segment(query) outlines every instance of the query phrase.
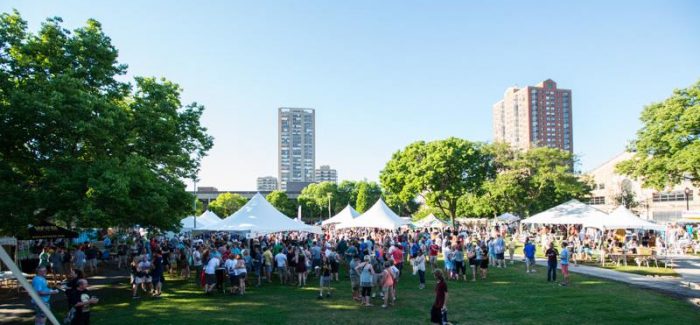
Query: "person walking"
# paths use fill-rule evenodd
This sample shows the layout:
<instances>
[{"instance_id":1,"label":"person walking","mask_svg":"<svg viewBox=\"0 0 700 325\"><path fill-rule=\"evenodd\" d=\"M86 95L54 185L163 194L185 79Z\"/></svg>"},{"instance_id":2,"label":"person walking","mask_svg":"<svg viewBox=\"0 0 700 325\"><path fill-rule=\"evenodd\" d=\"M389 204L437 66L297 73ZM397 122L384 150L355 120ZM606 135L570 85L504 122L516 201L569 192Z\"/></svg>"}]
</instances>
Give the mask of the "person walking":
<instances>
[{"instance_id":1,"label":"person walking","mask_svg":"<svg viewBox=\"0 0 700 325\"><path fill-rule=\"evenodd\" d=\"M557 261L557 257L559 254L558 250L554 247L554 243L552 241L545 253L548 262L547 281L550 282L550 281L554 282L556 281Z\"/></svg>"},{"instance_id":2,"label":"person walking","mask_svg":"<svg viewBox=\"0 0 700 325\"><path fill-rule=\"evenodd\" d=\"M419 289L424 289L425 287L425 278L426 264L425 257L423 253L423 251L419 251L417 256L414 258L413 262L414 274L418 273L419 279Z\"/></svg>"},{"instance_id":3,"label":"person walking","mask_svg":"<svg viewBox=\"0 0 700 325\"><path fill-rule=\"evenodd\" d=\"M68 304L74 310L73 317L70 324L73 325L90 325L90 306L98 303L100 300L93 296L91 297L87 289L88 285L88 281L85 279L79 279L77 282L77 287L68 293Z\"/></svg>"},{"instance_id":4,"label":"person walking","mask_svg":"<svg viewBox=\"0 0 700 325\"><path fill-rule=\"evenodd\" d=\"M529 238L526 238L525 243L523 250L524 256L525 256L526 272L527 273L535 272L535 255L536 249L535 245L531 242Z\"/></svg>"},{"instance_id":5,"label":"person walking","mask_svg":"<svg viewBox=\"0 0 700 325\"><path fill-rule=\"evenodd\" d=\"M433 270L433 274L437 282L435 291L436 293L436 297L430 313L431 315L431 322L435 324L447 324L447 313L448 291L447 285L442 270L438 269Z\"/></svg>"}]
</instances>

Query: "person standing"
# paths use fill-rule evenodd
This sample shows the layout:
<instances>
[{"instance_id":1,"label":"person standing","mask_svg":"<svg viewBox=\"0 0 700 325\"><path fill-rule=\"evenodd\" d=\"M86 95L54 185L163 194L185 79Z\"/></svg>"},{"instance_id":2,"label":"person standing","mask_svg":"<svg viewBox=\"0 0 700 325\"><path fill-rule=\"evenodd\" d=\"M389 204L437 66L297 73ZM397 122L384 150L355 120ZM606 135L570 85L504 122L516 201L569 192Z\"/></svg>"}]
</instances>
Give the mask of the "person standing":
<instances>
[{"instance_id":1,"label":"person standing","mask_svg":"<svg viewBox=\"0 0 700 325\"><path fill-rule=\"evenodd\" d=\"M535 245L531 242L529 238L526 238L525 243L523 250L524 256L525 254L526 273L536 272L535 271L535 255L536 249Z\"/></svg>"},{"instance_id":2,"label":"person standing","mask_svg":"<svg viewBox=\"0 0 700 325\"><path fill-rule=\"evenodd\" d=\"M331 295L331 289L332 268L329 260L327 256L323 254L322 258L320 276L320 290L319 294L318 299L323 299L324 288L326 291L326 296L328 299Z\"/></svg>"},{"instance_id":3,"label":"person standing","mask_svg":"<svg viewBox=\"0 0 700 325\"><path fill-rule=\"evenodd\" d=\"M447 313L448 291L447 285L442 270L436 268L433 272L435 278L437 282L435 291L436 295L435 301L431 309L431 322L437 324L447 324Z\"/></svg>"},{"instance_id":4,"label":"person standing","mask_svg":"<svg viewBox=\"0 0 700 325\"><path fill-rule=\"evenodd\" d=\"M284 254L281 250L275 257L276 266L279 273L279 277L281 285L282 284L286 284L287 280L287 265L288 263L286 254Z\"/></svg>"},{"instance_id":5,"label":"person standing","mask_svg":"<svg viewBox=\"0 0 700 325\"><path fill-rule=\"evenodd\" d=\"M393 302L396 299L390 300L390 296L393 296L393 290L395 278L394 274L391 270L392 264L389 260L385 262L385 267L383 271L382 282L382 290L384 297L384 302L381 308L387 308L387 303L390 303L393 307Z\"/></svg>"},{"instance_id":6,"label":"person standing","mask_svg":"<svg viewBox=\"0 0 700 325\"><path fill-rule=\"evenodd\" d=\"M513 264L514 262L515 243L515 234L511 239L508 244L508 250L509 254L510 264Z\"/></svg>"},{"instance_id":7,"label":"person standing","mask_svg":"<svg viewBox=\"0 0 700 325\"><path fill-rule=\"evenodd\" d=\"M32 301L35 312L35 324L42 325L46 323L46 314L40 309L39 304L43 303L50 310L50 301L51 295L58 293L58 290L50 289L46 277L47 270L45 266L40 266L36 269L36 274L32 281L32 286L42 300L38 302L33 300Z\"/></svg>"},{"instance_id":8,"label":"person standing","mask_svg":"<svg viewBox=\"0 0 700 325\"><path fill-rule=\"evenodd\" d=\"M154 257L153 257L151 277L153 288L153 297L160 297L162 293L162 285L164 281L164 263L162 254L160 250L156 249L154 252Z\"/></svg>"},{"instance_id":9,"label":"person standing","mask_svg":"<svg viewBox=\"0 0 700 325\"><path fill-rule=\"evenodd\" d=\"M559 285L566 286L569 284L569 272L568 270L570 253L569 251L567 242L563 242L562 245L562 251L560 255L561 272L564 279Z\"/></svg>"},{"instance_id":10,"label":"person standing","mask_svg":"<svg viewBox=\"0 0 700 325\"><path fill-rule=\"evenodd\" d=\"M196 246L192 253L192 262L195 269L195 280L199 283L197 284L201 284L201 282L197 281L200 279L203 267L202 258L201 248L200 246Z\"/></svg>"},{"instance_id":11,"label":"person standing","mask_svg":"<svg viewBox=\"0 0 700 325\"><path fill-rule=\"evenodd\" d=\"M360 260L358 255L354 255L351 260L349 264L349 273L351 285L353 300L357 301L361 301L360 290L360 275L356 268L360 264ZM349 246L352 247L354 246Z\"/></svg>"},{"instance_id":12,"label":"person standing","mask_svg":"<svg viewBox=\"0 0 700 325\"><path fill-rule=\"evenodd\" d=\"M217 282L216 273L216 269L222 264L218 256L212 253L211 256L204 269L205 277L205 283L204 290L205 294L209 294L215 289Z\"/></svg>"},{"instance_id":13,"label":"person standing","mask_svg":"<svg viewBox=\"0 0 700 325\"><path fill-rule=\"evenodd\" d=\"M548 262L547 281L550 282L550 281L554 282L556 281L557 261L557 257L559 253L555 247L554 249L554 244L552 241L545 253Z\"/></svg>"},{"instance_id":14,"label":"person standing","mask_svg":"<svg viewBox=\"0 0 700 325\"><path fill-rule=\"evenodd\" d=\"M434 242L432 242L429 246L429 263L430 261L431 270L434 270L437 266L437 256L439 252L440 247Z\"/></svg>"},{"instance_id":15,"label":"person standing","mask_svg":"<svg viewBox=\"0 0 700 325\"><path fill-rule=\"evenodd\" d=\"M363 305L368 307L371 306L370 302L370 298L373 281L374 270L371 263L371 259L369 255L365 255L364 262L359 264L356 268L356 272L360 274L360 281L362 300Z\"/></svg>"},{"instance_id":16,"label":"person standing","mask_svg":"<svg viewBox=\"0 0 700 325\"><path fill-rule=\"evenodd\" d=\"M95 297L91 297L87 291L88 283L86 279L79 279L76 288L68 293L68 304L75 310L71 325L90 325L90 305L98 304L99 300Z\"/></svg>"},{"instance_id":17,"label":"person standing","mask_svg":"<svg viewBox=\"0 0 700 325\"><path fill-rule=\"evenodd\" d=\"M415 273L417 273L419 277L419 289L424 289L425 287L425 272L426 268L425 257L423 253L423 251L419 251L417 256L413 261L413 265Z\"/></svg>"},{"instance_id":18,"label":"person standing","mask_svg":"<svg viewBox=\"0 0 700 325\"><path fill-rule=\"evenodd\" d=\"M505 268L506 266L504 257L506 246L505 242L503 238L499 232L495 241L494 245L496 261L496 266L500 268Z\"/></svg>"}]
</instances>

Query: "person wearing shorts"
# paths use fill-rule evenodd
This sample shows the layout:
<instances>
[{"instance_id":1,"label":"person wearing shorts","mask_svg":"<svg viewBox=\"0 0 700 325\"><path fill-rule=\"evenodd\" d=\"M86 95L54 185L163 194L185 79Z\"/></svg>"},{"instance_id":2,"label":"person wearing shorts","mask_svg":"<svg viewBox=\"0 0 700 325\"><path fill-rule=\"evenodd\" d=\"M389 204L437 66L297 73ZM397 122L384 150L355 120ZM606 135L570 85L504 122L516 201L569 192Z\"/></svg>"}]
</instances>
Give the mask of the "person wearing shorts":
<instances>
[{"instance_id":1,"label":"person wearing shorts","mask_svg":"<svg viewBox=\"0 0 700 325\"><path fill-rule=\"evenodd\" d=\"M324 288L326 291L326 296L327 298L331 296L331 278L332 270L330 262L328 258L324 255L322 258L321 266L320 289L318 300L323 298Z\"/></svg>"},{"instance_id":2,"label":"person wearing shorts","mask_svg":"<svg viewBox=\"0 0 700 325\"><path fill-rule=\"evenodd\" d=\"M354 255L349 263L349 273L353 300L357 301L361 301L360 294L360 276L355 268L360 264L359 256Z\"/></svg>"},{"instance_id":3,"label":"person wearing shorts","mask_svg":"<svg viewBox=\"0 0 700 325\"><path fill-rule=\"evenodd\" d=\"M566 287L569 283L569 269L568 271L570 253L568 247L567 249L568 244L564 241L562 244L562 251L560 254L560 259L561 269L562 275L564 280L559 284Z\"/></svg>"},{"instance_id":4,"label":"person wearing shorts","mask_svg":"<svg viewBox=\"0 0 700 325\"><path fill-rule=\"evenodd\" d=\"M486 279L489 263L489 250L487 246L487 245L482 242L481 250L482 254L482 258L480 262L480 266L481 276L482 279Z\"/></svg>"},{"instance_id":5,"label":"person wearing shorts","mask_svg":"<svg viewBox=\"0 0 700 325\"><path fill-rule=\"evenodd\" d=\"M360 284L361 288L362 304L365 306L371 306L370 301L371 291L373 283L373 278L374 270L370 262L370 256L366 255L363 263L361 263L356 267L356 271L360 274Z\"/></svg>"},{"instance_id":6,"label":"person wearing shorts","mask_svg":"<svg viewBox=\"0 0 700 325\"><path fill-rule=\"evenodd\" d=\"M217 284L216 269L221 265L219 258L215 255L210 258L206 265L204 269L205 277L205 285L204 289L205 293L209 293L213 291Z\"/></svg>"}]
</instances>

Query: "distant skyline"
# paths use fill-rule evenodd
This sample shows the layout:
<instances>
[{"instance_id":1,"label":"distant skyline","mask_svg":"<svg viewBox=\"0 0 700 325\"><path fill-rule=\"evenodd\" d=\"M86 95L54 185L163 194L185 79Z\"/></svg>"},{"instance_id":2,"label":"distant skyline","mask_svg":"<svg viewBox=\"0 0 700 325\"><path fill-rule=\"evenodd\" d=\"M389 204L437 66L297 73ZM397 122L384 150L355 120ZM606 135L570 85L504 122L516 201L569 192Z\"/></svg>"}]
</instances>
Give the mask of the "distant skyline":
<instances>
[{"instance_id":1,"label":"distant skyline","mask_svg":"<svg viewBox=\"0 0 700 325\"><path fill-rule=\"evenodd\" d=\"M509 86L534 85L549 78L572 92L574 153L580 157L582 171L590 170L621 152L640 126L639 116L644 106L671 96L673 89L686 87L700 79L700 1L591 1L572 3L557 1L492 1L488 2L362 1L344 2L312 1L260 2L218 1L205 2L139 1L101 2L71 1L5 1L0 2L2 13L17 8L34 32L47 17L61 16L67 29L82 27L88 18L98 19L120 54L119 61L129 65L128 81L135 76L158 76L178 83L183 89L183 103L195 101L207 107L201 122L215 138L215 145L203 161L198 186L213 186L223 190L255 190L258 176L277 175L277 108L282 107L313 107L316 112L316 168L326 164L337 170L339 180L375 180L393 153L414 141L439 139L454 136L476 141L492 141L491 109Z\"/></svg>"}]
</instances>

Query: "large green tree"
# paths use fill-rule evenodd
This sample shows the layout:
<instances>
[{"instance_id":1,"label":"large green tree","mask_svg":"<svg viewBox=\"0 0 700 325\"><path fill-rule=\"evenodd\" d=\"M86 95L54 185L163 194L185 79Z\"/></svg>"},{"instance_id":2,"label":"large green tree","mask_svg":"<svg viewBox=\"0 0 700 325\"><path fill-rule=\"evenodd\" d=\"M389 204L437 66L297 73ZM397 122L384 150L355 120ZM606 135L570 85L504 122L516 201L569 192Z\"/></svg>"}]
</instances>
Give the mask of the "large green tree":
<instances>
[{"instance_id":1,"label":"large green tree","mask_svg":"<svg viewBox=\"0 0 700 325\"><path fill-rule=\"evenodd\" d=\"M279 190L275 190L270 193L266 196L266 200L281 212L291 218L296 218L296 207L294 202L290 200L285 192Z\"/></svg>"},{"instance_id":2,"label":"large green tree","mask_svg":"<svg viewBox=\"0 0 700 325\"><path fill-rule=\"evenodd\" d=\"M357 197L356 201L354 205L356 210L361 213L366 211L380 199L382 195L382 191L380 186L375 182L361 181L357 183Z\"/></svg>"},{"instance_id":3,"label":"large green tree","mask_svg":"<svg viewBox=\"0 0 700 325\"><path fill-rule=\"evenodd\" d=\"M302 216L318 216L322 218L328 218L328 214L329 199L331 208L330 214L333 214L341 210L345 205L339 201L338 189L337 184L330 182L323 182L319 183L313 183L304 188L297 199L302 206Z\"/></svg>"},{"instance_id":4,"label":"large green tree","mask_svg":"<svg viewBox=\"0 0 700 325\"><path fill-rule=\"evenodd\" d=\"M212 212L216 213L219 217L223 218L227 217L238 210L247 203L247 199L241 195L236 193L230 193L226 192L218 195L216 199L210 203L208 207Z\"/></svg>"},{"instance_id":5,"label":"large green tree","mask_svg":"<svg viewBox=\"0 0 700 325\"><path fill-rule=\"evenodd\" d=\"M588 197L591 189L589 184L579 176L573 173L572 168L575 162L575 156L570 152L554 148L538 147L522 152L508 148L500 144L496 144L487 149L493 153L494 163L498 170L497 176L483 183L483 190L480 195L470 193L461 198L459 204L459 215L474 216L493 216L508 212L515 213L522 216L528 216L543 211L573 198L584 199Z\"/></svg>"},{"instance_id":6,"label":"large green tree","mask_svg":"<svg viewBox=\"0 0 700 325\"><path fill-rule=\"evenodd\" d=\"M411 144L404 149L395 153L380 174L381 183L387 194L387 200L394 202L408 202L419 196L430 206L440 209L447 216L451 218L453 223L457 215L458 200L469 193L482 193L484 182L494 177L496 171L493 161L493 156L491 152L485 149L483 144L457 138L448 139L429 142L418 142Z\"/></svg>"},{"instance_id":7,"label":"large green tree","mask_svg":"<svg viewBox=\"0 0 700 325\"><path fill-rule=\"evenodd\" d=\"M687 88L675 90L672 96L661 102L652 104L645 107L640 118L642 126L637 133L637 138L631 143L629 150L635 153L632 159L622 162L617 166L617 170L622 173L642 180L644 186L661 190L669 186L675 185L686 179L691 180L696 186L700 186L700 81Z\"/></svg>"},{"instance_id":8,"label":"large green tree","mask_svg":"<svg viewBox=\"0 0 700 325\"><path fill-rule=\"evenodd\" d=\"M88 227L127 226L136 224L167 229L176 228L181 217L194 212L191 197L186 191L182 179L193 177L199 167L200 160L212 146L213 142L199 122L204 107L194 103L184 106L180 101L181 89L175 84L163 79L137 77L133 84L121 81L127 67L117 61L118 52L97 21L89 19L85 26L71 32L63 28L61 18L46 19L36 34L28 32L26 23L16 11L0 14L0 196L0 233L21 233L30 224L46 220L69 226Z\"/></svg>"}]
</instances>

